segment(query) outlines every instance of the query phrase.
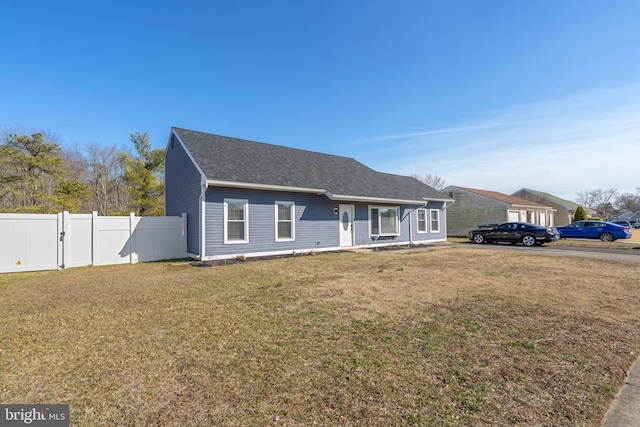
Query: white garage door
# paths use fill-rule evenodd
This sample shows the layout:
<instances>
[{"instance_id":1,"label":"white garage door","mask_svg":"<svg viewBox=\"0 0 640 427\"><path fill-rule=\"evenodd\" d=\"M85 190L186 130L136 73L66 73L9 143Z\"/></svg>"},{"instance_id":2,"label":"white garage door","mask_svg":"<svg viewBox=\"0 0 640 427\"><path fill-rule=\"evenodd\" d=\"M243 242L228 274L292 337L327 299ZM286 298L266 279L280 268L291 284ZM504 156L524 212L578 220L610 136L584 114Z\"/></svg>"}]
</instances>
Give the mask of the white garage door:
<instances>
[{"instance_id":1,"label":"white garage door","mask_svg":"<svg viewBox=\"0 0 640 427\"><path fill-rule=\"evenodd\" d=\"M520 212L518 211L508 211L508 222L519 222L520 220Z\"/></svg>"}]
</instances>

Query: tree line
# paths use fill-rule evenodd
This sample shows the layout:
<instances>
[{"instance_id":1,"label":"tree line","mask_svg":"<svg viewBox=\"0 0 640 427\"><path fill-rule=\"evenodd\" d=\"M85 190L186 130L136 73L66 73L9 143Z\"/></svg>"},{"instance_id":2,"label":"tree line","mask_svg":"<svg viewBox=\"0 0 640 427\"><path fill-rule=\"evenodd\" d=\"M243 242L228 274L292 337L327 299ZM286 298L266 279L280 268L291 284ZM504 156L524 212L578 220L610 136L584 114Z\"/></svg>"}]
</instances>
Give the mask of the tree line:
<instances>
[{"instance_id":1,"label":"tree line","mask_svg":"<svg viewBox=\"0 0 640 427\"><path fill-rule=\"evenodd\" d=\"M130 135L135 151L96 144L91 144L75 150L66 150L61 147L59 137L50 131L35 131L29 134L19 131L1 130L0 135L0 212L27 213L53 213L65 210L73 213L97 211L101 215L127 215L131 212L141 215L164 215L164 149L153 149L147 133L134 133Z\"/></svg>"},{"instance_id":2,"label":"tree line","mask_svg":"<svg viewBox=\"0 0 640 427\"><path fill-rule=\"evenodd\" d=\"M576 202L595 213L595 216L599 217L605 220L611 220L619 217L625 214L633 214L640 211L640 187L636 187L636 193L620 193L616 188L587 190L578 192Z\"/></svg>"},{"instance_id":3,"label":"tree line","mask_svg":"<svg viewBox=\"0 0 640 427\"><path fill-rule=\"evenodd\" d=\"M101 215L124 215L134 212L139 215L164 215L164 159L165 149L152 149L148 133L131 133L130 138L136 153L130 150L90 143L81 149L64 150L57 135L48 131L36 131L29 134L19 131L0 130L0 212L31 213L52 213L66 210L73 213L97 211ZM640 186L635 194L619 192L614 188L578 191L576 202L603 219L612 219L626 213L640 212ZM437 175L427 174L413 174L415 178L441 191L446 187L446 181Z\"/></svg>"}]
</instances>

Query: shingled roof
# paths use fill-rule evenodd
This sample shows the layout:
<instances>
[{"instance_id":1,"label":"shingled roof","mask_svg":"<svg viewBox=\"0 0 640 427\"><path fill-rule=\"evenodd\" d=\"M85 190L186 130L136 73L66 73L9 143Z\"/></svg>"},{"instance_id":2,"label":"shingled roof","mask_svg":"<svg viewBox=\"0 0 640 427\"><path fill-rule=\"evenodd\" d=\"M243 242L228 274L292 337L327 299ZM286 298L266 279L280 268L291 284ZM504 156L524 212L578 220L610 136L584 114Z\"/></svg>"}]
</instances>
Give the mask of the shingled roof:
<instances>
[{"instance_id":1,"label":"shingled roof","mask_svg":"<svg viewBox=\"0 0 640 427\"><path fill-rule=\"evenodd\" d=\"M442 193L412 177L389 174L378 172L351 158L332 155L205 133L173 127L172 132L184 145L206 178L209 185L228 186L262 189L279 189L294 191L321 193L334 200L339 200L423 203L428 200L449 201Z\"/></svg>"},{"instance_id":2,"label":"shingled roof","mask_svg":"<svg viewBox=\"0 0 640 427\"><path fill-rule=\"evenodd\" d=\"M542 199L544 198L563 206L569 209L577 209L579 205L578 203L561 198L546 192L531 189L527 188L523 188L517 192L525 191L535 195Z\"/></svg>"},{"instance_id":3,"label":"shingled roof","mask_svg":"<svg viewBox=\"0 0 640 427\"><path fill-rule=\"evenodd\" d=\"M456 187L469 192L470 192L486 197L508 204L516 206L531 207L550 207L541 204L520 198L508 195L503 193L492 191L478 189L465 187Z\"/></svg>"}]
</instances>

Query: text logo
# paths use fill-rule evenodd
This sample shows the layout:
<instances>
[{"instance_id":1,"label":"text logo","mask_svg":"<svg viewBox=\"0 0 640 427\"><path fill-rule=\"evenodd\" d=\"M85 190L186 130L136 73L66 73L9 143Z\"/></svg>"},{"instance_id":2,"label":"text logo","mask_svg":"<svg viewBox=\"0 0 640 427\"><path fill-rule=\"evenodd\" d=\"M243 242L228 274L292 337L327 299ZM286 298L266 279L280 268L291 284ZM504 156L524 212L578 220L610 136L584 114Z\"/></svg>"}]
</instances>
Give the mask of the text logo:
<instances>
[{"instance_id":1,"label":"text logo","mask_svg":"<svg viewBox=\"0 0 640 427\"><path fill-rule=\"evenodd\" d=\"M25 404L14 404L8 405L4 404L0 404L0 427L30 426L43 427L69 427L69 405L60 404L54 405L47 405L39 404L35 405Z\"/></svg>"}]
</instances>

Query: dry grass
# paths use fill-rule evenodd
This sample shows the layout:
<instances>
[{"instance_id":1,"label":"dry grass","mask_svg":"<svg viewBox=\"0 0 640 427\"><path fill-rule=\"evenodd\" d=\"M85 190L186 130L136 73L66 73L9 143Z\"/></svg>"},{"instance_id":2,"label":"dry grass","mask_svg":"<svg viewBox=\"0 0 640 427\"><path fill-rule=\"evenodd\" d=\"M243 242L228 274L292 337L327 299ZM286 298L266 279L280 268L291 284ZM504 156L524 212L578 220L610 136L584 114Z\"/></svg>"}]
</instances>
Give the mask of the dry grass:
<instances>
[{"instance_id":1,"label":"dry grass","mask_svg":"<svg viewBox=\"0 0 640 427\"><path fill-rule=\"evenodd\" d=\"M598 425L630 365L640 350L640 265L459 248L405 253L337 254L256 262L211 268L195 268L187 264L155 263L0 276L0 401L4 403L69 403L73 425L157 426L226 425L230 426L385 425Z\"/></svg>"}]
</instances>

